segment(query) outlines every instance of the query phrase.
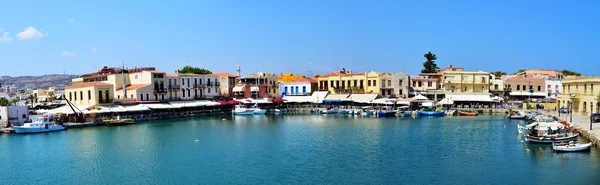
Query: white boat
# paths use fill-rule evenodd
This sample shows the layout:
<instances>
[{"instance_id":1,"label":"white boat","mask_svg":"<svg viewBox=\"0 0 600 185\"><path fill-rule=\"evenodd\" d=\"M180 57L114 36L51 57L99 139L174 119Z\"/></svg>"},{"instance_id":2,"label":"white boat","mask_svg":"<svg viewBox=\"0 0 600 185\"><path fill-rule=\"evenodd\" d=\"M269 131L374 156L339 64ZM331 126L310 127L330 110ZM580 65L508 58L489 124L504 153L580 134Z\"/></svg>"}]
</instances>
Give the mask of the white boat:
<instances>
[{"instance_id":1,"label":"white boat","mask_svg":"<svg viewBox=\"0 0 600 185\"><path fill-rule=\"evenodd\" d=\"M554 143L553 146L553 151L558 152L576 152L589 150L592 144L592 143L581 144L571 141L567 144L563 143L559 144Z\"/></svg>"},{"instance_id":2,"label":"white boat","mask_svg":"<svg viewBox=\"0 0 600 185\"><path fill-rule=\"evenodd\" d=\"M235 105L233 112L236 115L253 115L255 112L255 110L250 108L246 108L242 105Z\"/></svg>"},{"instance_id":3,"label":"white boat","mask_svg":"<svg viewBox=\"0 0 600 185\"><path fill-rule=\"evenodd\" d=\"M34 121L31 123L26 123L22 126L14 126L12 127L16 133L20 134L25 133L35 133L48 132L64 130L65 129L63 126L52 121L53 115L51 114L44 114L43 116L39 117Z\"/></svg>"},{"instance_id":4,"label":"white boat","mask_svg":"<svg viewBox=\"0 0 600 185\"><path fill-rule=\"evenodd\" d=\"M331 108L331 109L324 110L322 111L324 115L325 114L336 114L338 112L335 108Z\"/></svg>"},{"instance_id":5,"label":"white boat","mask_svg":"<svg viewBox=\"0 0 600 185\"><path fill-rule=\"evenodd\" d=\"M254 114L265 114L266 112L266 110L265 109L255 108L254 110Z\"/></svg>"},{"instance_id":6,"label":"white boat","mask_svg":"<svg viewBox=\"0 0 600 185\"><path fill-rule=\"evenodd\" d=\"M274 109L275 114L280 114L283 112L279 109Z\"/></svg>"}]
</instances>

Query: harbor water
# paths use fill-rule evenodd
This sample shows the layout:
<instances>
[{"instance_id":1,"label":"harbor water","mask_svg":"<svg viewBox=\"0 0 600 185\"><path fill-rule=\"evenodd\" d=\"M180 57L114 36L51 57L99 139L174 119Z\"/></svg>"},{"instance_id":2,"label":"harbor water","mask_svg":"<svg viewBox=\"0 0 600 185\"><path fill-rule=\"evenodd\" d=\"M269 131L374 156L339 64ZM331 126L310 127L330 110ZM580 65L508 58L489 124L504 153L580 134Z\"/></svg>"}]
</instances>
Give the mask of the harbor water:
<instances>
[{"instance_id":1,"label":"harbor water","mask_svg":"<svg viewBox=\"0 0 600 185\"><path fill-rule=\"evenodd\" d=\"M581 153L553 153L550 145L520 143L524 139L517 134L516 126L520 121L508 120L501 116L426 118L370 118L339 116L305 115L284 115L280 116L221 116L149 121L127 126L114 127L104 126L73 129L59 132L23 135L10 134L0 134L0 183L5 184L531 184L597 184L600 179L600 152L597 148Z\"/></svg>"}]
</instances>

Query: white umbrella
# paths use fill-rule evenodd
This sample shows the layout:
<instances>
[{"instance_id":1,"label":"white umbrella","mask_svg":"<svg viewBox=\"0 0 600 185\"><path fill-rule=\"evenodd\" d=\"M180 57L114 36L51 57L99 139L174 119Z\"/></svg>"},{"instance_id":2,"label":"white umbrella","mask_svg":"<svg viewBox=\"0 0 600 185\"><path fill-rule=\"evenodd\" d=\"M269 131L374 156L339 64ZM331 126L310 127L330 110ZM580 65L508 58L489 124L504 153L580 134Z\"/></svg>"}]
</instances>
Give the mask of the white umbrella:
<instances>
[{"instance_id":1,"label":"white umbrella","mask_svg":"<svg viewBox=\"0 0 600 185\"><path fill-rule=\"evenodd\" d=\"M409 105L410 103L410 102L404 99L400 98L398 98L396 102L396 104L402 104Z\"/></svg>"},{"instance_id":2,"label":"white umbrella","mask_svg":"<svg viewBox=\"0 0 600 185\"><path fill-rule=\"evenodd\" d=\"M454 104L453 100L452 100L448 98L444 98L444 99L438 102L437 104L440 105L450 105Z\"/></svg>"},{"instance_id":3,"label":"white umbrella","mask_svg":"<svg viewBox=\"0 0 600 185\"><path fill-rule=\"evenodd\" d=\"M428 100L427 97L424 96L420 94L419 94L414 97L413 98L417 100Z\"/></svg>"},{"instance_id":4,"label":"white umbrella","mask_svg":"<svg viewBox=\"0 0 600 185\"><path fill-rule=\"evenodd\" d=\"M381 99L377 99L372 101L372 103L377 104L394 104L396 101L396 99L382 98Z\"/></svg>"}]
</instances>

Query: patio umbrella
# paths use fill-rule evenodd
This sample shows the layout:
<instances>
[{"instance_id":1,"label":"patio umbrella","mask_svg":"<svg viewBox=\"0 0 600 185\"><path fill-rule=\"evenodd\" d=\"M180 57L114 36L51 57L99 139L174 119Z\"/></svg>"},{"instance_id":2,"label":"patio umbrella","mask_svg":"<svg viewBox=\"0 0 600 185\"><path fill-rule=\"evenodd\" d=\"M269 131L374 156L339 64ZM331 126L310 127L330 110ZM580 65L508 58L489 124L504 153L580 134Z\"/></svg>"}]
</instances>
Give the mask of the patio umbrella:
<instances>
[{"instance_id":1,"label":"patio umbrella","mask_svg":"<svg viewBox=\"0 0 600 185\"><path fill-rule=\"evenodd\" d=\"M420 94L419 94L414 97L413 98L417 100L428 100L427 97L424 96Z\"/></svg>"},{"instance_id":2,"label":"patio umbrella","mask_svg":"<svg viewBox=\"0 0 600 185\"><path fill-rule=\"evenodd\" d=\"M231 100L227 102L229 105L234 105L242 103L240 102L235 100Z\"/></svg>"},{"instance_id":3,"label":"patio umbrella","mask_svg":"<svg viewBox=\"0 0 600 185\"><path fill-rule=\"evenodd\" d=\"M276 98L272 100L272 103L284 103L286 100L287 102L287 100L280 98Z\"/></svg>"}]
</instances>

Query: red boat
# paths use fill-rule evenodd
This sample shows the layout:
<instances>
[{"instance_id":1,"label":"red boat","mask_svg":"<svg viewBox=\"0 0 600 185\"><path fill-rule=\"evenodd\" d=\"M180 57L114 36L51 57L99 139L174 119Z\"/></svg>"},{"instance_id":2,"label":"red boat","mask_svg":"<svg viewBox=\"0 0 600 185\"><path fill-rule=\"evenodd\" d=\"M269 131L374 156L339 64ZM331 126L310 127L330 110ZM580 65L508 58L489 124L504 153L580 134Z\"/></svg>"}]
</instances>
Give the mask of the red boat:
<instances>
[{"instance_id":1,"label":"red boat","mask_svg":"<svg viewBox=\"0 0 600 185\"><path fill-rule=\"evenodd\" d=\"M473 112L460 112L459 110L459 115L462 116L477 116L478 114L479 113Z\"/></svg>"}]
</instances>

